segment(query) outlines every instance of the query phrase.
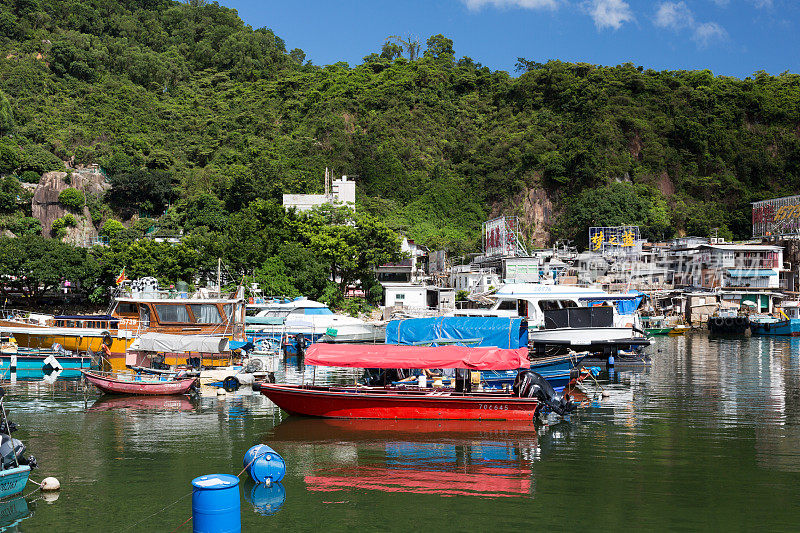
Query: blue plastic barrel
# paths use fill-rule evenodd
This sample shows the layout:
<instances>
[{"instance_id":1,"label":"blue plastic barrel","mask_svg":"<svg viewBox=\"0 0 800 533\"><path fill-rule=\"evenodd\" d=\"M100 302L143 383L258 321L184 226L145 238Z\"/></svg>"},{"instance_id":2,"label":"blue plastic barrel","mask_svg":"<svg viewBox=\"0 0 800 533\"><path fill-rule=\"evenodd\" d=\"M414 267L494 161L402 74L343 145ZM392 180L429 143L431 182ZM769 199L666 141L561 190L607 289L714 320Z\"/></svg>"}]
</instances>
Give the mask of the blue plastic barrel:
<instances>
[{"instance_id":1,"label":"blue plastic barrel","mask_svg":"<svg viewBox=\"0 0 800 533\"><path fill-rule=\"evenodd\" d=\"M284 488L281 483L277 482L267 486L264 484L257 484L253 483L248 492L248 485L245 485L245 499L253 505L255 512L263 516L270 516L275 514L281 509L285 502L286 498L286 493Z\"/></svg>"},{"instance_id":2,"label":"blue plastic barrel","mask_svg":"<svg viewBox=\"0 0 800 533\"><path fill-rule=\"evenodd\" d=\"M238 477L228 474L211 474L198 477L192 480L194 491L192 497L193 532L198 533L239 533L241 529L241 510L240 506L239 481Z\"/></svg>"},{"instance_id":3,"label":"blue plastic barrel","mask_svg":"<svg viewBox=\"0 0 800 533\"><path fill-rule=\"evenodd\" d=\"M263 444L251 447L245 454L243 460L243 467L245 467L253 480L258 483L275 483L281 481L285 475L286 467L284 459L270 447Z\"/></svg>"}]
</instances>

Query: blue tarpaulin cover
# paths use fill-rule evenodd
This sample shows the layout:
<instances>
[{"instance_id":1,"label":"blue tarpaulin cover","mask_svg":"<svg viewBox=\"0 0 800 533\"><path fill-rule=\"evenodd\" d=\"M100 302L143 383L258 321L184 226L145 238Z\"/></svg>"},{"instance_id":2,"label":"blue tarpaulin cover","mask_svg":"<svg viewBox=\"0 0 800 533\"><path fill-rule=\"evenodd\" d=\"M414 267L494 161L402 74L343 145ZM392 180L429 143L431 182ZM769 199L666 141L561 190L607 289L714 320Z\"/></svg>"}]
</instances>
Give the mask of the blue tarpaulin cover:
<instances>
[{"instance_id":1,"label":"blue tarpaulin cover","mask_svg":"<svg viewBox=\"0 0 800 533\"><path fill-rule=\"evenodd\" d=\"M628 294L635 294L639 296L632 300L620 301L616 302L617 309L618 313L623 315L632 314L636 311L641 304L644 298L645 298L645 294L639 291L635 290L630 290Z\"/></svg>"},{"instance_id":2,"label":"blue tarpaulin cover","mask_svg":"<svg viewBox=\"0 0 800 533\"><path fill-rule=\"evenodd\" d=\"M626 315L634 313L638 309L646 295L640 291L631 289L626 295L615 295L599 300L593 300L590 298L581 298L582 301L587 301L587 305L591 307L608 304L609 302L613 302L617 310L617 314Z\"/></svg>"},{"instance_id":3,"label":"blue tarpaulin cover","mask_svg":"<svg viewBox=\"0 0 800 533\"><path fill-rule=\"evenodd\" d=\"M509 349L528 347L528 331L526 319L518 317L438 317L434 318L420 318L393 320L386 326L386 344L439 346L446 345L458 345L472 347L487 347L491 346Z\"/></svg>"}]
</instances>

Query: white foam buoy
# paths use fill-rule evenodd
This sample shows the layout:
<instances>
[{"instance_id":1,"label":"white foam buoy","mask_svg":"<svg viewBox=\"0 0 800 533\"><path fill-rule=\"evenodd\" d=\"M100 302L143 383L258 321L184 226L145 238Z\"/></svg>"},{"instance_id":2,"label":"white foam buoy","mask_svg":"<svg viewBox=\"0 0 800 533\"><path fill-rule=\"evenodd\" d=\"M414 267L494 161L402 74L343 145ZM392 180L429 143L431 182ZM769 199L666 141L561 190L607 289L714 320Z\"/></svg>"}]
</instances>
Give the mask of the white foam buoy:
<instances>
[{"instance_id":1,"label":"white foam buoy","mask_svg":"<svg viewBox=\"0 0 800 533\"><path fill-rule=\"evenodd\" d=\"M58 479L54 477L47 477L41 482L40 486L42 491L56 491L60 489L60 483Z\"/></svg>"},{"instance_id":2,"label":"white foam buoy","mask_svg":"<svg viewBox=\"0 0 800 533\"><path fill-rule=\"evenodd\" d=\"M226 395L226 391L221 387L217 389L217 396L224 396Z\"/></svg>"}]
</instances>

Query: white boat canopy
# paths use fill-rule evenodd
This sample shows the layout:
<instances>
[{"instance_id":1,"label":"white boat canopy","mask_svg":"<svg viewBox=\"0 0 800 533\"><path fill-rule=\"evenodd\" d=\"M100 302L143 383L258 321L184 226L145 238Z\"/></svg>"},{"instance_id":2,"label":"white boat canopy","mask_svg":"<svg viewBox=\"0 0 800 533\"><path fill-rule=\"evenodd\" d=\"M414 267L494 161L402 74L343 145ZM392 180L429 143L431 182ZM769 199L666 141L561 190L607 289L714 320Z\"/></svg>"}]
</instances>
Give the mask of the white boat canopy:
<instances>
[{"instance_id":1,"label":"white boat canopy","mask_svg":"<svg viewBox=\"0 0 800 533\"><path fill-rule=\"evenodd\" d=\"M229 338L218 336L192 335L178 335L159 333L144 333L137 338L131 346L132 350L151 352L168 352L172 353L185 352L217 353L221 353L228 350Z\"/></svg>"}]
</instances>

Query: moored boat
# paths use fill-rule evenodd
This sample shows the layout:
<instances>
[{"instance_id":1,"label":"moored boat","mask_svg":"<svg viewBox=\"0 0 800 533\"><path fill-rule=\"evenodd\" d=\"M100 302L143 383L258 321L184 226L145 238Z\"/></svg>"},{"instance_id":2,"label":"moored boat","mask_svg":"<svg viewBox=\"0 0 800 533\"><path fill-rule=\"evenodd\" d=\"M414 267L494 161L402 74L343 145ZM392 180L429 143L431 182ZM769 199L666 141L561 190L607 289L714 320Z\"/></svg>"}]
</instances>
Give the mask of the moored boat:
<instances>
[{"instance_id":1,"label":"moored boat","mask_svg":"<svg viewBox=\"0 0 800 533\"><path fill-rule=\"evenodd\" d=\"M288 337L300 335L312 342L323 340L327 342L383 342L385 334L383 328L376 324L367 323L361 319L334 313L326 304L300 297L292 299L260 299L247 305L246 332L247 339L254 343L264 339L280 341Z\"/></svg>"},{"instance_id":2,"label":"moored boat","mask_svg":"<svg viewBox=\"0 0 800 533\"><path fill-rule=\"evenodd\" d=\"M177 395L186 394L196 382L196 378L169 378L159 379L152 376L144 377L132 374L118 374L81 371L87 380L103 392L107 394L152 395Z\"/></svg>"},{"instance_id":3,"label":"moored boat","mask_svg":"<svg viewBox=\"0 0 800 533\"><path fill-rule=\"evenodd\" d=\"M674 328L668 324L667 324L665 316L641 316L640 321L643 329L648 336L653 336L668 335Z\"/></svg>"},{"instance_id":4,"label":"moored boat","mask_svg":"<svg viewBox=\"0 0 800 533\"><path fill-rule=\"evenodd\" d=\"M753 335L784 336L800 336L800 302L796 301L787 301L777 311L777 316L750 316L750 323L751 332Z\"/></svg>"},{"instance_id":5,"label":"moored boat","mask_svg":"<svg viewBox=\"0 0 800 533\"><path fill-rule=\"evenodd\" d=\"M1 331L13 333L20 347L48 349L57 343L68 351L78 353L103 353L103 361L107 369L118 371L126 369L126 353L136 337L146 333L160 333L178 335L199 335L224 337L230 340L244 340L245 303L242 289L231 295L224 295L203 288L192 294L185 292L160 290L155 278L144 278L123 284L108 315L68 315L47 317L41 314L36 321L29 320L24 313L12 313L0 322ZM202 363L209 366L214 362L203 359Z\"/></svg>"},{"instance_id":6,"label":"moored boat","mask_svg":"<svg viewBox=\"0 0 800 533\"><path fill-rule=\"evenodd\" d=\"M725 335L744 335L750 326L750 320L745 316L741 316L732 311L721 311L716 314L708 318L707 325L710 333Z\"/></svg>"},{"instance_id":7,"label":"moored boat","mask_svg":"<svg viewBox=\"0 0 800 533\"><path fill-rule=\"evenodd\" d=\"M415 386L392 386L380 387L291 385L260 383L260 392L290 414L331 418L498 420L531 420L546 407L563 414L576 408L568 398L558 397L540 376L538 385L522 380L519 388L515 385L515 392L500 391L468 392L468 388L460 388L457 383L455 389L435 388L428 389ZM527 349L503 349L491 347L470 348L459 346L430 347L385 345L365 345L347 346L317 343L311 346L306 355L306 365L334 366L364 368L451 368L473 370L510 370L524 368L527 363Z\"/></svg>"},{"instance_id":8,"label":"moored boat","mask_svg":"<svg viewBox=\"0 0 800 533\"><path fill-rule=\"evenodd\" d=\"M31 469L37 467L36 459L32 456L24 457L26 449L24 444L10 435L17 429L17 425L7 419L4 403L5 391L0 387L0 499L22 493L27 483Z\"/></svg>"}]
</instances>

